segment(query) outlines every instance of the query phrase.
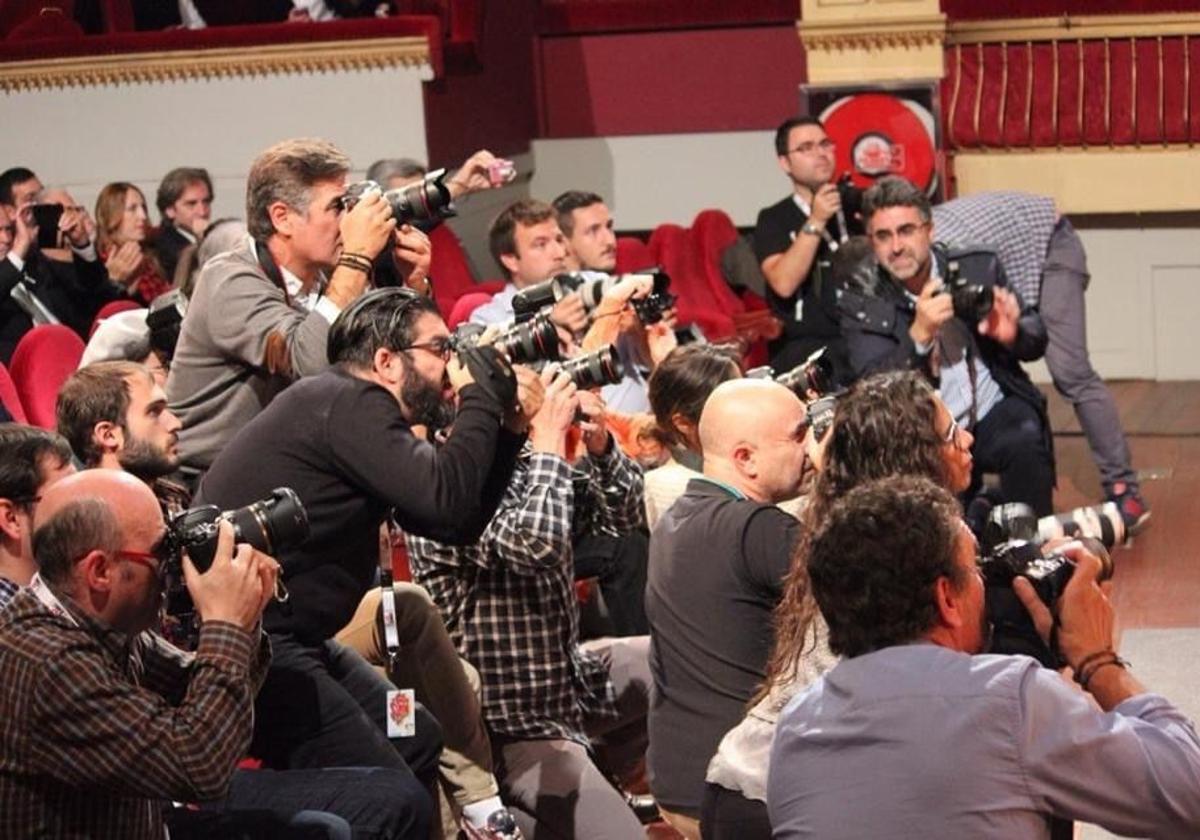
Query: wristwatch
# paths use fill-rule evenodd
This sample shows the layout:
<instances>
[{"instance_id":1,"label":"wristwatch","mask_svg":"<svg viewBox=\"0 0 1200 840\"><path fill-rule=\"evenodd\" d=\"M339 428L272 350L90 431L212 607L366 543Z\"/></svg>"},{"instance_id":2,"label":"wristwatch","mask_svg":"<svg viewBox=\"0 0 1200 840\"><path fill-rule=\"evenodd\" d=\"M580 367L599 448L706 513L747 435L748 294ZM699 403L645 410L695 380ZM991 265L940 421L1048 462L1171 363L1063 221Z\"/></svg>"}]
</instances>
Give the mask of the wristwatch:
<instances>
[{"instance_id":1,"label":"wristwatch","mask_svg":"<svg viewBox=\"0 0 1200 840\"><path fill-rule=\"evenodd\" d=\"M801 232L807 234L819 237L823 236L823 227L815 225L810 221L806 221L801 228Z\"/></svg>"}]
</instances>

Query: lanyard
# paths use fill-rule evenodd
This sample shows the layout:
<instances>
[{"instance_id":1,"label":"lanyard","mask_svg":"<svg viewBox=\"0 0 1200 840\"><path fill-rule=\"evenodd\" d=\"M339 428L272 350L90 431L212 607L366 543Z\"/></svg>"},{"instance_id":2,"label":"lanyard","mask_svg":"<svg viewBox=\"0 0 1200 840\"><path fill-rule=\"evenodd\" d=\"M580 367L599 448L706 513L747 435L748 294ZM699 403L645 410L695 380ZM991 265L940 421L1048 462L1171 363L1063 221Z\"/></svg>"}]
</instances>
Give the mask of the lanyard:
<instances>
[{"instance_id":1,"label":"lanyard","mask_svg":"<svg viewBox=\"0 0 1200 840\"><path fill-rule=\"evenodd\" d=\"M811 217L812 213L811 206L797 194L793 193L793 200L806 217ZM827 228L823 227L820 232L821 237L827 244L831 251L837 251L839 246L838 242L834 240ZM842 236L842 241L846 240L845 223L843 215L840 210L837 216Z\"/></svg>"},{"instance_id":2,"label":"lanyard","mask_svg":"<svg viewBox=\"0 0 1200 840\"><path fill-rule=\"evenodd\" d=\"M399 640L398 635L394 585L393 562L391 555L391 539L392 527L389 523L388 529L389 533L388 547L389 551L387 563L381 565L380 573L382 621L389 668L393 665L399 653Z\"/></svg>"}]
</instances>

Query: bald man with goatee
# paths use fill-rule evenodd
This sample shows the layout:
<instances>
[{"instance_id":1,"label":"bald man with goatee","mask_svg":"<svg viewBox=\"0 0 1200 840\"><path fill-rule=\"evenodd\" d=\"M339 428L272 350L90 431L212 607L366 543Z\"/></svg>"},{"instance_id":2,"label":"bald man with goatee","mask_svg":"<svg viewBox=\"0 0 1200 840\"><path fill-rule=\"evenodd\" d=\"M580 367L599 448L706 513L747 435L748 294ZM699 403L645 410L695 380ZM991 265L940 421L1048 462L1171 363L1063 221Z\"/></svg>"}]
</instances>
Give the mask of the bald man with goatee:
<instances>
[{"instance_id":1,"label":"bald man with goatee","mask_svg":"<svg viewBox=\"0 0 1200 840\"><path fill-rule=\"evenodd\" d=\"M652 792L674 826L688 837L699 837L698 822L706 767L724 733L742 718L746 705L763 679L772 638L771 615L782 594L782 584L799 531L798 521L775 505L796 497L812 469L805 453L809 427L805 406L790 390L770 380L738 379L723 383L710 395L700 418L699 433L704 459L703 476L690 482L686 491L661 518L652 533L646 604L651 633L650 663L655 683L650 709L648 765Z\"/></svg>"}]
</instances>

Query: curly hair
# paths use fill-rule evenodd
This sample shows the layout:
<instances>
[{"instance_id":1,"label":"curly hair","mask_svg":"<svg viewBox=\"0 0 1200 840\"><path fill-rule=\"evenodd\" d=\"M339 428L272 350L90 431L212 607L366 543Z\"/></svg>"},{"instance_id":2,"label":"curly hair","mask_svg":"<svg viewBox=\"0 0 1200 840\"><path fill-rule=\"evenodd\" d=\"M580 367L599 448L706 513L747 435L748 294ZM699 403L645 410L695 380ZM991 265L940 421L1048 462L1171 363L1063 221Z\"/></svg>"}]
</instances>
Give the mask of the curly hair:
<instances>
[{"instance_id":1,"label":"curly hair","mask_svg":"<svg viewBox=\"0 0 1200 840\"><path fill-rule=\"evenodd\" d=\"M782 599L775 611L775 647L768 662L766 680L755 700L761 699L772 686L793 679L801 656L812 641L811 624L817 613L807 569L813 534L819 529L835 502L863 483L894 476L919 476L948 487L950 478L942 452L943 442L935 429L936 407L933 388L915 371L881 373L859 381L837 400L832 430L825 451L825 466L816 481L804 514L804 527L784 583Z\"/></svg>"},{"instance_id":2,"label":"curly hair","mask_svg":"<svg viewBox=\"0 0 1200 840\"><path fill-rule=\"evenodd\" d=\"M957 589L965 585L968 574L954 563L961 531L960 507L948 491L925 478L901 476L861 485L833 504L820 528L812 537L807 563L813 593L829 628L829 648L838 655L853 657L918 639L934 626L939 613L933 588L940 577L948 577Z\"/></svg>"}]
</instances>

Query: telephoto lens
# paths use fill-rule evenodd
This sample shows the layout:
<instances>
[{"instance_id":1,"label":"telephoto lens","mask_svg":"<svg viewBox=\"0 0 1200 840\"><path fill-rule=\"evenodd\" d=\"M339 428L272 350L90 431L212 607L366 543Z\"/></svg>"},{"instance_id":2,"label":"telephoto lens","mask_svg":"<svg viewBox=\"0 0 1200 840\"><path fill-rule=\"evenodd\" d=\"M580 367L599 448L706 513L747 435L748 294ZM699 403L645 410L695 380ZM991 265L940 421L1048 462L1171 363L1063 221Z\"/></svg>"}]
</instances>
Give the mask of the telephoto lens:
<instances>
[{"instance_id":1,"label":"telephoto lens","mask_svg":"<svg viewBox=\"0 0 1200 840\"><path fill-rule=\"evenodd\" d=\"M802 363L791 370L775 377L775 381L790 389L802 399L808 399L810 392L819 397L828 393L833 386L833 361L823 346L815 351Z\"/></svg>"},{"instance_id":2,"label":"telephoto lens","mask_svg":"<svg viewBox=\"0 0 1200 840\"><path fill-rule=\"evenodd\" d=\"M398 225L448 218L455 215L452 203L453 199L444 181L447 170L439 169L427 174L421 181L384 192L375 181L359 181L348 186L342 198L343 209L350 210L363 196L372 191L379 191L390 206L393 217Z\"/></svg>"},{"instance_id":3,"label":"telephoto lens","mask_svg":"<svg viewBox=\"0 0 1200 840\"><path fill-rule=\"evenodd\" d=\"M610 345L595 352L570 359L562 363L560 369L569 376L579 389L590 389L618 383L625 375L618 355L614 346Z\"/></svg>"},{"instance_id":4,"label":"telephoto lens","mask_svg":"<svg viewBox=\"0 0 1200 840\"><path fill-rule=\"evenodd\" d=\"M517 323L498 335L492 345L508 357L512 364L528 364L559 359L559 341L557 329L546 313L539 313L532 320Z\"/></svg>"}]
</instances>

